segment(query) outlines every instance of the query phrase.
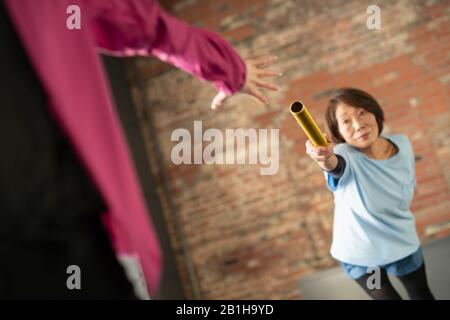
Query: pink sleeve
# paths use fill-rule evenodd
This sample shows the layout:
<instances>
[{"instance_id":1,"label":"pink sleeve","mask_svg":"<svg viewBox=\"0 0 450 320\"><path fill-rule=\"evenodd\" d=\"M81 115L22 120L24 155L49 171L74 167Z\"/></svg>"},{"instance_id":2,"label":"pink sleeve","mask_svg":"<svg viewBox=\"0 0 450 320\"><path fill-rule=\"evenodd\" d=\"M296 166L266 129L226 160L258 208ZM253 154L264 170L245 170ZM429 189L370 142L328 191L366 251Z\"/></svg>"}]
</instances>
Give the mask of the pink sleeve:
<instances>
[{"instance_id":1,"label":"pink sleeve","mask_svg":"<svg viewBox=\"0 0 450 320\"><path fill-rule=\"evenodd\" d=\"M99 0L85 2L89 8L91 21L97 45L111 54L123 56L132 55L152 55L199 78L216 83L216 87L227 94L231 94L240 90L244 84L246 73L245 64L236 51L220 36L212 32L191 26L168 14L154 0Z\"/></svg>"}]
</instances>

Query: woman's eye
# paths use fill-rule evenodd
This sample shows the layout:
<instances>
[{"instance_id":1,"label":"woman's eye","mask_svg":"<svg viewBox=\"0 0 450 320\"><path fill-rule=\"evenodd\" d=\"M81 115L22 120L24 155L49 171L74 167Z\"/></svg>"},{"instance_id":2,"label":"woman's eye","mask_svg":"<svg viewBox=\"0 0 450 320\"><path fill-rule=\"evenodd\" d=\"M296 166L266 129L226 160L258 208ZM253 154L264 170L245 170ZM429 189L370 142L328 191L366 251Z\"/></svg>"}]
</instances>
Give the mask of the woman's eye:
<instances>
[{"instance_id":1,"label":"woman's eye","mask_svg":"<svg viewBox=\"0 0 450 320\"><path fill-rule=\"evenodd\" d=\"M347 120L343 120L342 124L343 123L345 125L346 125L350 122Z\"/></svg>"},{"instance_id":2,"label":"woman's eye","mask_svg":"<svg viewBox=\"0 0 450 320\"><path fill-rule=\"evenodd\" d=\"M362 116L366 114L366 112L364 111L360 111L359 114L359 116Z\"/></svg>"}]
</instances>

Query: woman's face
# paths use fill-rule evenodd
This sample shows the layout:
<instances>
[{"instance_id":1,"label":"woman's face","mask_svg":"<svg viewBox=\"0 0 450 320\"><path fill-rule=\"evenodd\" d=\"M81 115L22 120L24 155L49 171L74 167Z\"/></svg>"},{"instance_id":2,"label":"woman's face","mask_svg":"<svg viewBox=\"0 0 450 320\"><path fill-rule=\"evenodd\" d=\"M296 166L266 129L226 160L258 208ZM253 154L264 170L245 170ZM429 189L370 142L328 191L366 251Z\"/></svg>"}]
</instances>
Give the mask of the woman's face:
<instances>
[{"instance_id":1,"label":"woman's face","mask_svg":"<svg viewBox=\"0 0 450 320\"><path fill-rule=\"evenodd\" d=\"M362 108L353 107L341 102L337 105L336 112L336 118L338 122L338 128L341 135L347 143L359 149L364 149L370 147L377 139L379 135L379 130L375 115Z\"/></svg>"}]
</instances>

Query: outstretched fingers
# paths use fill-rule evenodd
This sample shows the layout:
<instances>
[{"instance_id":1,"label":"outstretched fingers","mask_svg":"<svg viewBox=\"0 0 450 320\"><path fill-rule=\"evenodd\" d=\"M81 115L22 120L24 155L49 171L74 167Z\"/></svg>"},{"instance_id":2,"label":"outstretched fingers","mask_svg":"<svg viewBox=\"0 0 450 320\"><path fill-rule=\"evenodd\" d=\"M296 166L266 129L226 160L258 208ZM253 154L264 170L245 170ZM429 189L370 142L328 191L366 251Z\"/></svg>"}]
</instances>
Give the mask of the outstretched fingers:
<instances>
[{"instance_id":1,"label":"outstretched fingers","mask_svg":"<svg viewBox=\"0 0 450 320\"><path fill-rule=\"evenodd\" d=\"M282 74L281 72L273 70L261 70L257 72L257 76L260 78L272 77L281 76Z\"/></svg>"},{"instance_id":2,"label":"outstretched fingers","mask_svg":"<svg viewBox=\"0 0 450 320\"><path fill-rule=\"evenodd\" d=\"M257 79L256 79L252 81L259 87L274 91L278 91L278 89L279 89L277 85L267 82Z\"/></svg>"},{"instance_id":3,"label":"outstretched fingers","mask_svg":"<svg viewBox=\"0 0 450 320\"><path fill-rule=\"evenodd\" d=\"M255 66L256 67L261 69L273 64L274 62L278 60L279 59L275 56L270 55L268 56L264 56L257 58L253 59L249 59Z\"/></svg>"},{"instance_id":4,"label":"outstretched fingers","mask_svg":"<svg viewBox=\"0 0 450 320\"><path fill-rule=\"evenodd\" d=\"M249 89L249 94L250 94L255 98L261 102L267 105L269 104L269 101L265 95L255 86L251 86Z\"/></svg>"}]
</instances>

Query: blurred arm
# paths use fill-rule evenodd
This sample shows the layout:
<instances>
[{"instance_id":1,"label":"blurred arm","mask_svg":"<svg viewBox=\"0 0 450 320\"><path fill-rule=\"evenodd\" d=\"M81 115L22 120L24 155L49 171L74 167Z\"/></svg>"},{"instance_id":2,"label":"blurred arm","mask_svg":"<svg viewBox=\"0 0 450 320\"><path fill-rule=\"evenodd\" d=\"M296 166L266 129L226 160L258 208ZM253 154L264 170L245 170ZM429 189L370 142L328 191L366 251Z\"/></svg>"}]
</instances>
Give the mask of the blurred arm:
<instances>
[{"instance_id":1,"label":"blurred arm","mask_svg":"<svg viewBox=\"0 0 450 320\"><path fill-rule=\"evenodd\" d=\"M229 95L239 91L244 85L246 74L246 67L244 62L233 48L220 36L212 32L191 26L168 14L153 0L103 0L89 1L85 2L89 10L91 26L94 32L95 40L98 47L111 54L121 56L144 55L151 55L201 79L213 82L219 90Z\"/></svg>"}]
</instances>

